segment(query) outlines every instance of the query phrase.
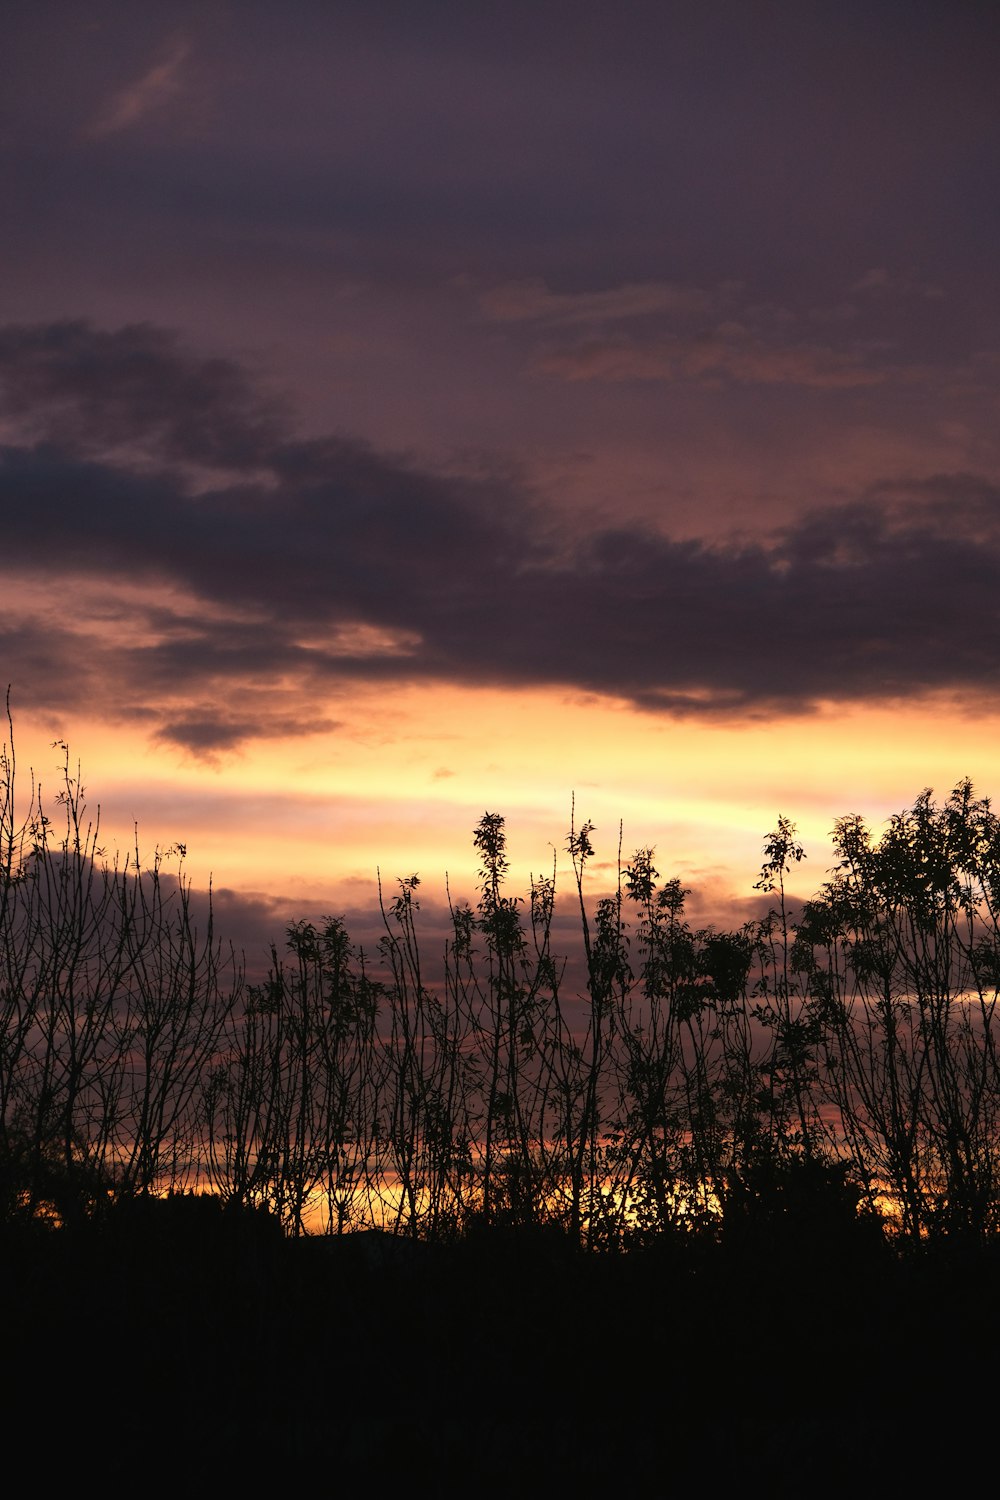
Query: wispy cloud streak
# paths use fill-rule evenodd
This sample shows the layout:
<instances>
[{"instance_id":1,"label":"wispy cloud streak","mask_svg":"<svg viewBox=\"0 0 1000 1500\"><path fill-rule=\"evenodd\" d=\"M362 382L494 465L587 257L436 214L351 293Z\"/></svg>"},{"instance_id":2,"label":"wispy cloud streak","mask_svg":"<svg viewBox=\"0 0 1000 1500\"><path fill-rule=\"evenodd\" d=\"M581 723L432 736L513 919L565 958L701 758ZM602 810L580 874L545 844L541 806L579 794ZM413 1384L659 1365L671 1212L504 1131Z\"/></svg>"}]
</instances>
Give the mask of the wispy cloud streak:
<instances>
[{"instance_id":1,"label":"wispy cloud streak","mask_svg":"<svg viewBox=\"0 0 1000 1500\"><path fill-rule=\"evenodd\" d=\"M160 59L139 78L116 93L90 125L88 133L96 141L128 130L150 115L160 111L173 100L183 87L182 70L191 50L190 45L184 38L178 38L169 45Z\"/></svg>"}]
</instances>

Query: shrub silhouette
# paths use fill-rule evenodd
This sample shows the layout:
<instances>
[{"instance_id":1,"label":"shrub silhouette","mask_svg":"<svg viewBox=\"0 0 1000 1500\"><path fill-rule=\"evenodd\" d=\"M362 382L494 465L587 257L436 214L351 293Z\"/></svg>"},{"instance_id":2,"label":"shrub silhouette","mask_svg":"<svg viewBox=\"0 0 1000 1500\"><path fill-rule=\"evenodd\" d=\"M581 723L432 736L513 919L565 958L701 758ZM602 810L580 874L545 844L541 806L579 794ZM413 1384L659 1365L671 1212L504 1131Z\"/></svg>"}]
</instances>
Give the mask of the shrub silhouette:
<instances>
[{"instance_id":1,"label":"shrub silhouette","mask_svg":"<svg viewBox=\"0 0 1000 1500\"><path fill-rule=\"evenodd\" d=\"M881 1236L881 1221L863 1212L863 1193L850 1179L850 1163L803 1155L784 1159L768 1158L745 1164L731 1174L722 1214L722 1238L729 1247L750 1252L781 1250L793 1255L826 1256L833 1260L850 1248L869 1249Z\"/></svg>"}]
</instances>

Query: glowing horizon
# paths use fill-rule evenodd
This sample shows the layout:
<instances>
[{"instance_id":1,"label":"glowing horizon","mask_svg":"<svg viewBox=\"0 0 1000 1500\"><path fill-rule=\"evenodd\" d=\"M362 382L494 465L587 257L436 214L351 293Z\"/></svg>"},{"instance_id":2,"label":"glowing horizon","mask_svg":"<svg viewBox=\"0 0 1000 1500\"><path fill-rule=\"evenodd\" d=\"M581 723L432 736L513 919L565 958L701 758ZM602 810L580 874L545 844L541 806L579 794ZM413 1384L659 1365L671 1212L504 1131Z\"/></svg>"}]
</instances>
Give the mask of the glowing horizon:
<instances>
[{"instance_id":1,"label":"glowing horizon","mask_svg":"<svg viewBox=\"0 0 1000 1500\"><path fill-rule=\"evenodd\" d=\"M401 686L387 708L374 688L356 694L351 728L306 739L277 740L207 761L150 743L141 730L88 719L40 722L12 705L21 793L31 767L47 796L56 790L61 754L50 739L66 739L73 772L79 761L92 814L100 810L102 841L110 850L130 850L135 826L143 855L179 841L187 846L186 870L196 884L301 903L304 909L372 901L377 870L390 890L398 877L419 872L429 896L442 897L446 875L464 896L474 891L476 861L470 834L484 810L501 812L507 821L512 889L526 889L531 875L550 873L554 855L564 882L570 869L565 844L574 796L577 827L589 819L596 828L590 887L614 884L620 829L624 861L639 847L654 846L659 867L692 887L696 910L723 914L751 898L763 839L781 812L795 821L809 858L795 884L806 895L820 884L833 857L830 839L834 818L857 812L876 829L930 785L941 798L968 774L982 796L1000 784L999 716L969 720L957 706L936 703L878 710L830 706L815 716L746 725L664 722L613 700L581 701L578 695L453 687Z\"/></svg>"}]
</instances>

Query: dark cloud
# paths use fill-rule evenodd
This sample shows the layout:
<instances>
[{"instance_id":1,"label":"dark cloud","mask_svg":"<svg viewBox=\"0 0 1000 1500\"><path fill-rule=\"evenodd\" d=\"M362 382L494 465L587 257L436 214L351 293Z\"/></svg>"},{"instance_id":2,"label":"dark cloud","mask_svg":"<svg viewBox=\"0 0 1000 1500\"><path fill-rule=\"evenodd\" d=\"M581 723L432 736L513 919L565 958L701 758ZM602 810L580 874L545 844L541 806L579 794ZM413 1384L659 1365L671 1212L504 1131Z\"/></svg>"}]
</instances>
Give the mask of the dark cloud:
<instances>
[{"instance_id":1,"label":"dark cloud","mask_svg":"<svg viewBox=\"0 0 1000 1500\"><path fill-rule=\"evenodd\" d=\"M205 707L200 712L196 709L186 712L183 717L167 719L157 731L156 738L198 755L214 754L235 748L247 740L265 737L290 737L337 728L337 721L314 717L310 719L286 718L271 712L259 717L240 717L217 712Z\"/></svg>"},{"instance_id":2,"label":"dark cloud","mask_svg":"<svg viewBox=\"0 0 1000 1500\"><path fill-rule=\"evenodd\" d=\"M0 330L0 410L20 426L70 448L77 457L123 447L146 457L244 470L253 468L273 451L283 427L275 407L261 399L239 366L223 358L202 359L183 352L169 332L143 324L112 331L98 330L81 320L66 320L42 326L9 326Z\"/></svg>"},{"instance_id":3,"label":"dark cloud","mask_svg":"<svg viewBox=\"0 0 1000 1500\"><path fill-rule=\"evenodd\" d=\"M15 599L18 579L47 583L50 611L8 609L0 647L20 702L55 693L61 701L99 701L105 713L143 717L157 736L199 754L229 749L248 739L330 728L329 700L345 682L429 679L512 685L549 684L614 694L657 712L724 715L806 711L821 699L889 699L936 689L994 697L1000 689L1000 492L975 475L887 482L851 504L815 511L763 540L679 541L645 526L562 535L530 495L508 480L491 484L442 477L343 439L297 441L273 411L264 416L251 382L233 363L194 359L156 329L106 333L78 324L0 331L0 364L9 421L44 441L11 442L0 456L5 571Z\"/></svg>"}]
</instances>

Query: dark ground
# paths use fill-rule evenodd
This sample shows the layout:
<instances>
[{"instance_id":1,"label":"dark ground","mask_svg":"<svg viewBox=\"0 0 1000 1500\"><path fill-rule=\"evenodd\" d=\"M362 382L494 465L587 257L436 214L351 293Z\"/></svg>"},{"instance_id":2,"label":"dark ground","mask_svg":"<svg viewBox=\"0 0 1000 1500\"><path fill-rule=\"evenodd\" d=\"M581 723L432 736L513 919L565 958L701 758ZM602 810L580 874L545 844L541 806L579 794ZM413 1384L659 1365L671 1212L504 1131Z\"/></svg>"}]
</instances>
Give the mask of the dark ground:
<instances>
[{"instance_id":1,"label":"dark ground","mask_svg":"<svg viewBox=\"0 0 1000 1500\"><path fill-rule=\"evenodd\" d=\"M226 1215L212 1199L185 1203L137 1205L77 1231L6 1230L2 1241L4 1398L8 1459L23 1453L36 1483L95 1479L102 1487L151 1486L303 1487L312 1495L407 1490L419 1495L562 1493L664 1495L737 1489L753 1494L877 1493L971 1477L995 1452L994 1389L1000 1315L997 1249L946 1247L899 1258L866 1234L825 1241L764 1230L716 1245L685 1237L619 1256L585 1256L556 1234L493 1231L454 1246L430 1247L374 1235L286 1242L266 1219Z\"/></svg>"}]
</instances>

